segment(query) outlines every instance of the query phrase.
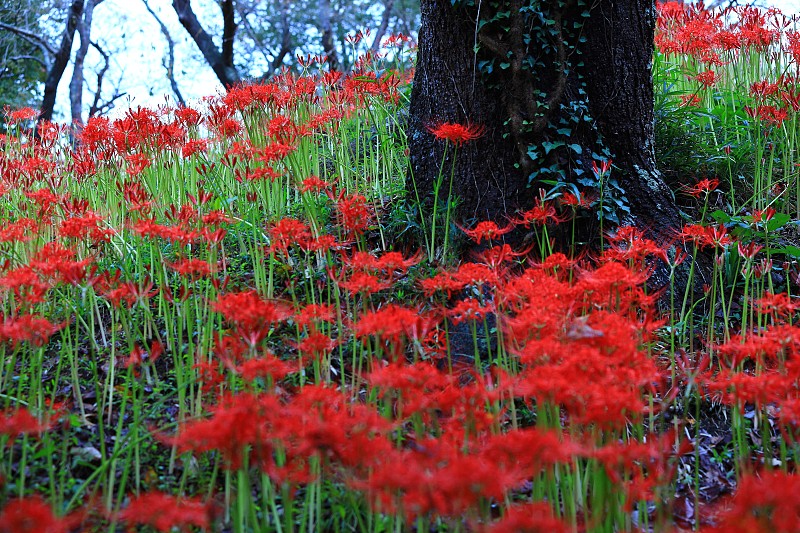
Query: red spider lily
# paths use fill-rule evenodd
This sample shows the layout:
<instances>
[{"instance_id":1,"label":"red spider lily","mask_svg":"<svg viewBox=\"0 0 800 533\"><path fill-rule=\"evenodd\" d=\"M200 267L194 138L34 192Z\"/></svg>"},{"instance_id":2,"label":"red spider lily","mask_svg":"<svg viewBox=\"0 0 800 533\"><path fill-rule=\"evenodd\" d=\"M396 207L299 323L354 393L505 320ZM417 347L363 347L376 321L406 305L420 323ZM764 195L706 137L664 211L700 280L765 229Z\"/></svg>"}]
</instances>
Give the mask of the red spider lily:
<instances>
[{"instance_id":1,"label":"red spider lily","mask_svg":"<svg viewBox=\"0 0 800 533\"><path fill-rule=\"evenodd\" d=\"M318 359L323 355L329 353L339 344L338 341L314 329L310 333L297 344L297 349L303 354Z\"/></svg>"},{"instance_id":2,"label":"red spider lily","mask_svg":"<svg viewBox=\"0 0 800 533\"><path fill-rule=\"evenodd\" d=\"M557 224L564 222L566 219L559 217L553 204L548 201L544 202L537 198L535 205L529 210L522 213L520 217L511 221L515 225L522 225L528 229L532 224L539 226L545 226L549 221Z\"/></svg>"},{"instance_id":3,"label":"red spider lily","mask_svg":"<svg viewBox=\"0 0 800 533\"><path fill-rule=\"evenodd\" d=\"M179 274L180 276L189 278L193 280L207 276L216 271L216 267L211 265L206 261L194 258L183 258L173 263L164 263L170 268Z\"/></svg>"},{"instance_id":4,"label":"red spider lily","mask_svg":"<svg viewBox=\"0 0 800 533\"><path fill-rule=\"evenodd\" d=\"M755 257L763 248L763 246L753 241L745 245L741 242L737 242L737 250L740 256L751 261L755 258Z\"/></svg>"},{"instance_id":5,"label":"red spider lily","mask_svg":"<svg viewBox=\"0 0 800 533\"><path fill-rule=\"evenodd\" d=\"M431 297L437 292L441 291L446 293L448 298L455 292L463 289L465 284L455 278L454 273L449 271L443 271L433 277L420 280L419 284L424 293L427 297Z\"/></svg>"},{"instance_id":6,"label":"red spider lily","mask_svg":"<svg viewBox=\"0 0 800 533\"><path fill-rule=\"evenodd\" d=\"M7 222L4 227L0 228L0 242L26 242L32 239L34 235L40 224L34 219L23 217L14 222Z\"/></svg>"},{"instance_id":7,"label":"red spider lily","mask_svg":"<svg viewBox=\"0 0 800 533\"><path fill-rule=\"evenodd\" d=\"M257 379L262 378L267 378L274 383L283 379L289 374L297 371L297 365L288 363L283 361L271 354L267 353L244 362L235 368L236 373L240 374L245 381L252 382Z\"/></svg>"},{"instance_id":8,"label":"red spider lily","mask_svg":"<svg viewBox=\"0 0 800 533\"><path fill-rule=\"evenodd\" d=\"M592 160L592 170L596 177L600 178L607 175L610 171L612 167L613 161L611 160L603 160L598 168L597 160Z\"/></svg>"},{"instance_id":9,"label":"red spider lily","mask_svg":"<svg viewBox=\"0 0 800 533\"><path fill-rule=\"evenodd\" d=\"M422 253L420 252L406 259L400 252L390 251L385 253L378 259L377 266L378 268L387 273L394 273L405 274L409 267L413 266L419 263L422 257Z\"/></svg>"},{"instance_id":10,"label":"red spider lily","mask_svg":"<svg viewBox=\"0 0 800 533\"><path fill-rule=\"evenodd\" d=\"M336 201L336 207L340 224L347 232L359 235L365 232L373 218L373 214L370 209L367 200L363 195L357 194L349 196L344 196L344 191L334 198L330 192L329 196Z\"/></svg>"},{"instance_id":11,"label":"red spider lily","mask_svg":"<svg viewBox=\"0 0 800 533\"><path fill-rule=\"evenodd\" d=\"M230 293L222 295L212 305L213 310L223 315L227 321L232 323L238 331L252 346L264 338L275 324L283 321L291 316L291 311L289 307L281 303L263 299L254 290L237 293Z\"/></svg>"},{"instance_id":12,"label":"red spider lily","mask_svg":"<svg viewBox=\"0 0 800 533\"><path fill-rule=\"evenodd\" d=\"M0 277L0 289L11 290L20 301L30 304L40 303L44 301L44 297L49 289L48 285L41 281L37 273L29 266L22 266L6 273L5 276Z\"/></svg>"},{"instance_id":13,"label":"red spider lily","mask_svg":"<svg viewBox=\"0 0 800 533\"><path fill-rule=\"evenodd\" d=\"M187 128L198 125L200 123L202 116L197 110L189 107L181 106L174 110L175 117Z\"/></svg>"},{"instance_id":14,"label":"red spider lily","mask_svg":"<svg viewBox=\"0 0 800 533\"><path fill-rule=\"evenodd\" d=\"M473 320L475 321L483 319L488 314L494 312L494 306L482 304L479 300L472 298L466 298L458 301L455 306L448 310L447 314L452 317L454 324L458 324L467 320Z\"/></svg>"},{"instance_id":15,"label":"red spider lily","mask_svg":"<svg viewBox=\"0 0 800 533\"><path fill-rule=\"evenodd\" d=\"M700 97L696 94L685 94L680 96L681 103L681 107L698 107L702 104Z\"/></svg>"},{"instance_id":16,"label":"red spider lily","mask_svg":"<svg viewBox=\"0 0 800 533\"><path fill-rule=\"evenodd\" d=\"M773 470L742 476L733 500L734 507L723 514L717 527L708 529L708 533L752 533L756 532L791 533L800 530L800 478L795 474Z\"/></svg>"},{"instance_id":17,"label":"red spider lily","mask_svg":"<svg viewBox=\"0 0 800 533\"><path fill-rule=\"evenodd\" d=\"M730 368L737 368L744 360L751 360L755 362L761 367L774 368L781 360L786 359L788 355L800 354L800 331L789 325L777 325L762 331L758 334L751 334L741 337L734 338L718 347L717 352L721 360L727 363Z\"/></svg>"},{"instance_id":18,"label":"red spider lily","mask_svg":"<svg viewBox=\"0 0 800 533\"><path fill-rule=\"evenodd\" d=\"M49 429L50 424L39 420L35 417L25 408L12 409L4 412L0 412L0 435L4 435L8 437L7 446L11 446L19 434L40 434Z\"/></svg>"},{"instance_id":19,"label":"red spider lily","mask_svg":"<svg viewBox=\"0 0 800 533\"><path fill-rule=\"evenodd\" d=\"M491 436L474 443L465 444L463 434L459 435L459 427L450 433L446 432L440 439L420 439L410 449L390 451L380 456L371 464L367 481L351 481L352 485L367 491L370 500L384 512L403 513L411 522L415 517L433 514L445 517L459 518L485 498L501 500L507 492L518 487L543 466L571 459L572 447L554 435L533 430L512 432L507 435ZM396 467L400 464L405 465L401 470Z\"/></svg>"},{"instance_id":20,"label":"red spider lily","mask_svg":"<svg viewBox=\"0 0 800 533\"><path fill-rule=\"evenodd\" d=\"M501 286L504 282L499 273L489 265L469 262L461 265L453 277L463 285L461 286L472 285L479 286L485 284L496 287Z\"/></svg>"},{"instance_id":21,"label":"red spider lily","mask_svg":"<svg viewBox=\"0 0 800 533\"><path fill-rule=\"evenodd\" d=\"M763 296L754 302L754 306L760 314L770 315L776 323L786 323L800 307L800 303L794 298L783 292L774 294L766 291Z\"/></svg>"},{"instance_id":22,"label":"red spider lily","mask_svg":"<svg viewBox=\"0 0 800 533\"><path fill-rule=\"evenodd\" d=\"M490 241L507 233L508 233L514 229L514 225L512 224L500 229L494 221L482 221L477 224L471 231L459 226L460 229L472 240L479 245L484 239Z\"/></svg>"},{"instance_id":23,"label":"red spider lily","mask_svg":"<svg viewBox=\"0 0 800 533\"><path fill-rule=\"evenodd\" d=\"M566 533L572 530L569 526L554 516L549 504L540 502L515 505L506 511L504 516L487 527L480 530L484 533L504 533L513 531L519 533Z\"/></svg>"},{"instance_id":24,"label":"red spider lily","mask_svg":"<svg viewBox=\"0 0 800 533\"><path fill-rule=\"evenodd\" d=\"M462 144L479 138L483 136L486 130L484 126L472 124L468 122L464 124L443 122L431 125L426 129L438 139L450 142L457 146Z\"/></svg>"},{"instance_id":25,"label":"red spider lily","mask_svg":"<svg viewBox=\"0 0 800 533\"><path fill-rule=\"evenodd\" d=\"M373 455L384 455L391 445L385 437L391 425L370 407L350 403L348 397L332 389L319 386L307 386L284 404L273 394L240 394L226 398L211 410L211 419L186 423L175 437L164 439L177 446L179 450L200 453L213 450L219 450L231 470L240 468L246 455L249 459L248 464L268 474L277 481L308 482L313 479L308 465L310 457L321 457L326 463L335 462L351 468L360 468L371 463ZM281 451L285 460L278 459L277 450Z\"/></svg>"},{"instance_id":26,"label":"red spider lily","mask_svg":"<svg viewBox=\"0 0 800 533\"><path fill-rule=\"evenodd\" d=\"M717 79L716 73L712 70L707 70L697 74L694 78L703 88L707 88L712 87L716 83Z\"/></svg>"},{"instance_id":27,"label":"red spider lily","mask_svg":"<svg viewBox=\"0 0 800 533\"><path fill-rule=\"evenodd\" d=\"M392 286L391 281L385 280L375 274L359 271L354 272L345 279L336 277L330 270L329 272L330 277L335 280L338 286L346 290L352 295L360 294L369 295L386 289Z\"/></svg>"},{"instance_id":28,"label":"red spider lily","mask_svg":"<svg viewBox=\"0 0 800 533\"><path fill-rule=\"evenodd\" d=\"M651 310L655 300L653 295L647 295L643 288L648 276L647 272L641 272L616 262L609 262L592 271L583 272L574 287L578 294L584 294L583 298L576 298L583 302L584 306L591 305L598 309L605 309L620 314L643 317L639 310L644 311Z\"/></svg>"},{"instance_id":29,"label":"red spider lily","mask_svg":"<svg viewBox=\"0 0 800 533\"><path fill-rule=\"evenodd\" d=\"M715 190L719 185L719 180L715 178L710 179L706 178L701 180L696 184L692 187L687 188L687 193L695 198L699 198L706 195Z\"/></svg>"},{"instance_id":30,"label":"red spider lily","mask_svg":"<svg viewBox=\"0 0 800 533\"><path fill-rule=\"evenodd\" d=\"M678 236L685 242L691 241L699 248L709 247L716 248L723 248L730 244L731 240L727 233L727 229L722 226L706 226L690 224L685 226Z\"/></svg>"},{"instance_id":31,"label":"red spider lily","mask_svg":"<svg viewBox=\"0 0 800 533\"><path fill-rule=\"evenodd\" d=\"M728 405L734 405L743 411L747 404L753 404L758 408L773 402L778 403L789 397L794 388L794 379L774 371L765 371L757 375L753 375L741 372L726 370L712 377L709 376L701 382L713 396L717 397L724 403Z\"/></svg>"},{"instance_id":32,"label":"red spider lily","mask_svg":"<svg viewBox=\"0 0 800 533\"><path fill-rule=\"evenodd\" d=\"M648 269L648 261L654 257L666 262L668 261L666 249L660 246L654 241L644 237L644 232L631 226L624 226L617 229L616 233L608 236L611 247L602 254L601 261L611 260L626 264L635 271L642 272Z\"/></svg>"},{"instance_id":33,"label":"red spider lily","mask_svg":"<svg viewBox=\"0 0 800 533\"><path fill-rule=\"evenodd\" d=\"M455 375L441 372L434 365L422 362L413 364L407 364L401 360L397 360L369 373L366 377L369 384L379 390L378 396L382 398L389 397L397 397L397 403L396 411L398 419L405 419L417 413L424 413L441 407L440 401L443 391L451 387L458 387Z\"/></svg>"},{"instance_id":34,"label":"red spider lily","mask_svg":"<svg viewBox=\"0 0 800 533\"><path fill-rule=\"evenodd\" d=\"M365 313L356 324L354 330L356 337L376 336L392 344L399 343L402 337L410 339L423 339L429 330L436 322L434 318L421 314L419 310L408 308L393 304L389 304L378 310Z\"/></svg>"},{"instance_id":35,"label":"red spider lily","mask_svg":"<svg viewBox=\"0 0 800 533\"><path fill-rule=\"evenodd\" d=\"M295 315L294 320L297 325L301 327L306 327L314 323L323 322L332 322L334 319L334 315L332 307L326 304L308 304L300 312Z\"/></svg>"},{"instance_id":36,"label":"red spider lily","mask_svg":"<svg viewBox=\"0 0 800 533\"><path fill-rule=\"evenodd\" d=\"M184 158L188 158L195 154L199 153L203 154L207 152L208 148L208 141L203 139L193 139L186 142L181 149L181 156Z\"/></svg>"},{"instance_id":37,"label":"red spider lily","mask_svg":"<svg viewBox=\"0 0 800 533\"><path fill-rule=\"evenodd\" d=\"M201 220L203 224L212 226L216 226L233 222L233 220L226 215L224 211L218 210L213 210L202 216Z\"/></svg>"},{"instance_id":38,"label":"red spider lily","mask_svg":"<svg viewBox=\"0 0 800 533\"><path fill-rule=\"evenodd\" d=\"M7 533L68 533L75 530L83 518L80 513L74 513L65 517L58 517L54 515L51 507L39 495L33 495L25 498L10 500L0 512L0 531Z\"/></svg>"},{"instance_id":39,"label":"red spider lily","mask_svg":"<svg viewBox=\"0 0 800 533\"><path fill-rule=\"evenodd\" d=\"M499 245L480 251L476 251L473 255L475 260L479 263L487 266L491 269L497 271L498 278L503 279L504 273L499 271L505 264L518 258L527 256L534 245L533 243L526 249L519 252L513 252L511 246L507 244Z\"/></svg>"},{"instance_id":40,"label":"red spider lily","mask_svg":"<svg viewBox=\"0 0 800 533\"><path fill-rule=\"evenodd\" d=\"M754 224L769 222L774 216L777 212L774 208L768 207L763 210L757 210L753 212L752 219Z\"/></svg>"},{"instance_id":41,"label":"red spider lily","mask_svg":"<svg viewBox=\"0 0 800 533\"><path fill-rule=\"evenodd\" d=\"M653 362L639 347L640 342L636 338L639 334L638 327L619 315L607 313L592 313L585 322L567 326L561 339L544 336L540 339L530 339L519 353L520 360L528 366L513 389L515 394L562 407L569 415L572 422L578 424L593 424L605 428L619 428L646 411L644 393L650 386L657 371Z\"/></svg>"},{"instance_id":42,"label":"red spider lily","mask_svg":"<svg viewBox=\"0 0 800 533\"><path fill-rule=\"evenodd\" d=\"M329 188L330 184L316 176L309 176L303 180L300 189L299 189L301 193L307 193L309 192L318 193Z\"/></svg>"},{"instance_id":43,"label":"red spider lily","mask_svg":"<svg viewBox=\"0 0 800 533\"><path fill-rule=\"evenodd\" d=\"M15 317L5 317L0 325L0 339L13 342L14 347L21 342L28 342L34 346L39 347L46 345L52 335L64 328L68 322L63 322L58 324L54 324L47 319L36 315L25 314Z\"/></svg>"},{"instance_id":44,"label":"red spider lily","mask_svg":"<svg viewBox=\"0 0 800 533\"><path fill-rule=\"evenodd\" d=\"M177 447L179 451L201 453L213 450L219 451L226 462L227 467L233 470L240 468L246 453L251 457L250 465L269 465L273 460L273 447L269 428L263 423L270 413L286 413L276 397L271 395L254 395L245 393L224 398L219 405L211 408L211 417L206 420L193 421L183 425L175 437L164 437L163 440Z\"/></svg>"},{"instance_id":45,"label":"red spider lily","mask_svg":"<svg viewBox=\"0 0 800 533\"><path fill-rule=\"evenodd\" d=\"M297 150L297 147L293 145L280 142L273 142L259 149L258 152L257 160L263 163L268 164L285 159L289 155Z\"/></svg>"},{"instance_id":46,"label":"red spider lily","mask_svg":"<svg viewBox=\"0 0 800 533\"><path fill-rule=\"evenodd\" d=\"M635 502L653 499L656 488L668 486L673 483L676 467L674 458L690 453L694 449L688 441L676 449L674 433L670 432L643 442L616 442L588 452L589 455L597 459L605 468L606 473L613 483L621 485L626 494L625 510L631 512Z\"/></svg>"},{"instance_id":47,"label":"red spider lily","mask_svg":"<svg viewBox=\"0 0 800 533\"><path fill-rule=\"evenodd\" d=\"M200 234L198 231L180 226L168 226L157 223L155 218L152 219L147 219L139 220L133 224L133 231L143 237L156 238L161 238L185 246L197 240Z\"/></svg>"},{"instance_id":48,"label":"red spider lily","mask_svg":"<svg viewBox=\"0 0 800 533\"><path fill-rule=\"evenodd\" d=\"M138 525L149 526L163 533L168 533L177 528L181 531L190 531L190 527L196 527L206 530L211 527L213 514L210 505L199 498L178 497L157 491L154 491L131 497L127 507L119 512L115 518L132 528Z\"/></svg>"},{"instance_id":49,"label":"red spider lily","mask_svg":"<svg viewBox=\"0 0 800 533\"><path fill-rule=\"evenodd\" d=\"M92 212L88 212L80 216L71 217L62 221L57 232L63 237L69 237L79 239L84 239L88 237L95 243L104 242L108 242L112 236L116 233L113 229L98 227L105 222L102 217Z\"/></svg>"},{"instance_id":50,"label":"red spider lily","mask_svg":"<svg viewBox=\"0 0 800 533\"><path fill-rule=\"evenodd\" d=\"M305 250L309 248L311 242L313 237L309 226L303 222L292 218L283 218L274 224L269 231L270 239L270 251L279 251L287 255L289 248L295 245Z\"/></svg>"},{"instance_id":51,"label":"red spider lily","mask_svg":"<svg viewBox=\"0 0 800 533\"><path fill-rule=\"evenodd\" d=\"M582 207L581 208L589 209L596 199L591 195L583 192L578 196L570 192L563 192L560 198L560 204L574 208Z\"/></svg>"},{"instance_id":52,"label":"red spider lily","mask_svg":"<svg viewBox=\"0 0 800 533\"><path fill-rule=\"evenodd\" d=\"M9 122L13 123L27 121L38 117L40 112L35 109L29 107L25 107L11 111L9 107L5 107L4 110L6 116Z\"/></svg>"},{"instance_id":53,"label":"red spider lily","mask_svg":"<svg viewBox=\"0 0 800 533\"><path fill-rule=\"evenodd\" d=\"M140 211L145 215L149 215L153 199L149 192L143 184L138 181L128 181L124 182L116 181L116 188L122 193L122 201L117 205L121 206L124 204L127 211L132 212L136 212Z\"/></svg>"},{"instance_id":54,"label":"red spider lily","mask_svg":"<svg viewBox=\"0 0 800 533\"><path fill-rule=\"evenodd\" d=\"M150 346L150 350L146 350L140 346L136 345L125 362L125 367L140 366L146 362L151 363L155 362L164 352L164 346L158 341L153 341Z\"/></svg>"}]
</instances>

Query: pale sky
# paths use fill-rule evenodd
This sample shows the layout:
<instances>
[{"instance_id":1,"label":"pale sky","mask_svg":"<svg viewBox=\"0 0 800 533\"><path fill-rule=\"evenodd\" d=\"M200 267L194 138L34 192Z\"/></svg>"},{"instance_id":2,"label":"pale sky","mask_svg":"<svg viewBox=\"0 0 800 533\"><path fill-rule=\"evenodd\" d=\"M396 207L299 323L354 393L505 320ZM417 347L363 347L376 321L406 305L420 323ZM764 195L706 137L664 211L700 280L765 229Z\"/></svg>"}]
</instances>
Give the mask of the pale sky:
<instances>
[{"instance_id":1,"label":"pale sky","mask_svg":"<svg viewBox=\"0 0 800 533\"><path fill-rule=\"evenodd\" d=\"M107 84L123 78L123 89L129 96L117 101L112 116L122 113L130 107L144 106L153 107L164 103L167 96L174 105L174 101L162 64L166 49L166 43L157 23L146 10L141 0L104 0L95 10L92 37L102 43L112 55L112 66L107 75ZM176 46L176 68L180 90L189 103L219 92L222 88L210 68L202 59L194 43L180 24L169 0L149 0L150 5L168 27ZM219 20L219 9L214 0L194 0L193 5L201 21L211 33L215 33L210 26ZM71 75L71 63L59 85L56 121L69 122L68 86ZM776 6L787 14L800 14L800 0L768 0L763 4ZM99 55L91 48L87 60L87 67L99 61ZM91 69L86 68L86 78L90 86L94 87L95 79ZM86 108L92 96L87 95L83 100ZM78 45L77 35L74 50Z\"/></svg>"}]
</instances>

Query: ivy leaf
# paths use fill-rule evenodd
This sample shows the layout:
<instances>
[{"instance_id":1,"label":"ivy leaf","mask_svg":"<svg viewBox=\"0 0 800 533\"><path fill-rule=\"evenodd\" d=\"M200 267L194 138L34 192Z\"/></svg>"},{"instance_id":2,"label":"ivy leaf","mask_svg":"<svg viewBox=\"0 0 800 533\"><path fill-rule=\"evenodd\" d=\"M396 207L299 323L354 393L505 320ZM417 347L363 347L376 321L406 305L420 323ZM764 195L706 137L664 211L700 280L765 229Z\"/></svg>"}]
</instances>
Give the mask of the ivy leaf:
<instances>
[{"instance_id":1,"label":"ivy leaf","mask_svg":"<svg viewBox=\"0 0 800 533\"><path fill-rule=\"evenodd\" d=\"M566 145L563 141L558 141L552 142L545 141L541 143L545 151L545 154L549 154L553 149Z\"/></svg>"}]
</instances>

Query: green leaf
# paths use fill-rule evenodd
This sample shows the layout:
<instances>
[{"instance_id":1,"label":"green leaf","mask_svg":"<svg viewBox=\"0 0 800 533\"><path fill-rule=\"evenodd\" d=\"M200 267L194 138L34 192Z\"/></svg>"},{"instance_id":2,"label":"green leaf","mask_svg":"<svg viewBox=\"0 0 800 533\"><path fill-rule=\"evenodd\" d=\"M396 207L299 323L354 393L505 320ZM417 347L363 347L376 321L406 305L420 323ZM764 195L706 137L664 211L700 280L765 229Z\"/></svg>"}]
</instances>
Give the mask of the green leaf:
<instances>
[{"instance_id":1,"label":"green leaf","mask_svg":"<svg viewBox=\"0 0 800 533\"><path fill-rule=\"evenodd\" d=\"M563 141L558 141L552 142L545 141L541 143L545 151L545 154L549 154L553 149L566 145Z\"/></svg>"},{"instance_id":2,"label":"green leaf","mask_svg":"<svg viewBox=\"0 0 800 533\"><path fill-rule=\"evenodd\" d=\"M781 213L778 213L773 216L773 218L768 222L766 227L768 231L774 231L782 227L790 221L791 219L790 215Z\"/></svg>"},{"instance_id":3,"label":"green leaf","mask_svg":"<svg viewBox=\"0 0 800 533\"><path fill-rule=\"evenodd\" d=\"M709 215L718 223L723 224L730 223L732 219L728 214L721 210L716 210Z\"/></svg>"},{"instance_id":4,"label":"green leaf","mask_svg":"<svg viewBox=\"0 0 800 533\"><path fill-rule=\"evenodd\" d=\"M800 247L795 246L791 245L787 245L779 248L768 248L766 251L777 254L784 254L789 255L795 257L800 257Z\"/></svg>"}]
</instances>

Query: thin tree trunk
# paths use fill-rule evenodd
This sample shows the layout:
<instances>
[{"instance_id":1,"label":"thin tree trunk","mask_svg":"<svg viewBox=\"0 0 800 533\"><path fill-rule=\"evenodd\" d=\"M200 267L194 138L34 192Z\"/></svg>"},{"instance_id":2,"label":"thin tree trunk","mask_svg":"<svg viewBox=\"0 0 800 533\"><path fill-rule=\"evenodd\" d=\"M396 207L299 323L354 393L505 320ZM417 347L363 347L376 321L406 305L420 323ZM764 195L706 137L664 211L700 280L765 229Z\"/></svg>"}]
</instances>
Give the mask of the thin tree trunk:
<instances>
[{"instance_id":1,"label":"thin tree trunk","mask_svg":"<svg viewBox=\"0 0 800 533\"><path fill-rule=\"evenodd\" d=\"M72 123L73 127L79 127L83 125L83 120L82 116L83 110L84 66L86 56L91 42L91 31L94 8L103 0L88 0L85 6L82 18L80 19L77 27L77 31L80 37L80 45L76 53L73 65L73 71L69 86L70 96L70 102Z\"/></svg>"},{"instance_id":2,"label":"thin tree trunk","mask_svg":"<svg viewBox=\"0 0 800 533\"><path fill-rule=\"evenodd\" d=\"M51 67L45 80L44 93L42 104L40 110L39 121L52 120L56 98L58 85L70 60L72 46L75 32L83 12L84 6L84 0L73 0L67 19L66 27L62 36L62 40L59 48L53 59Z\"/></svg>"},{"instance_id":3,"label":"thin tree trunk","mask_svg":"<svg viewBox=\"0 0 800 533\"><path fill-rule=\"evenodd\" d=\"M340 65L334 39L332 24L331 5L330 0L319 0L319 18L320 30L322 33L322 38L321 40L324 54L328 57L327 62L331 71L340 70Z\"/></svg>"},{"instance_id":4,"label":"thin tree trunk","mask_svg":"<svg viewBox=\"0 0 800 533\"><path fill-rule=\"evenodd\" d=\"M379 49L383 38L388 28L389 23L393 10L395 0L384 0L384 9L382 14L381 21L376 31L370 50L374 55Z\"/></svg>"}]
</instances>

